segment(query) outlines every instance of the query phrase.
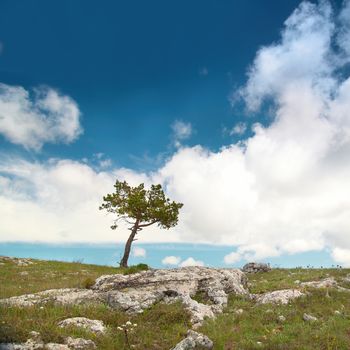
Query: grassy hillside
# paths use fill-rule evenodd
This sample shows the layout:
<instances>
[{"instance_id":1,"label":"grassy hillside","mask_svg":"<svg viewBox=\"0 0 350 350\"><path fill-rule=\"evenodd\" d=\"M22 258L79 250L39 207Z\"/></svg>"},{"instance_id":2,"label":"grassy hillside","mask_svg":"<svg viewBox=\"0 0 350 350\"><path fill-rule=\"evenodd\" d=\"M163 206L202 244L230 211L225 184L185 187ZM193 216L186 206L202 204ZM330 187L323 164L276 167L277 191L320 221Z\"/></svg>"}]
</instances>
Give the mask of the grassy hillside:
<instances>
[{"instance_id":1,"label":"grassy hillside","mask_svg":"<svg viewBox=\"0 0 350 350\"><path fill-rule=\"evenodd\" d=\"M350 293L333 290L316 290L308 289L309 294L285 306L267 305L257 305L248 299L231 295L226 311L214 320L207 320L199 331L209 336L214 342L216 350L253 349L350 349ZM0 307L0 342L22 342L27 339L30 331L39 331L45 342L62 342L66 336L75 336L93 340L99 349L127 349L123 335L117 328L129 320L137 324L136 330L131 334L130 339L134 349L164 350L169 349L182 339L190 327L189 316L180 304L167 305L159 304L141 314L131 317L123 313L100 306L59 306L49 305L26 308ZM99 275L115 273L128 273L137 271L140 267L129 270L85 264L33 260L34 264L19 267L15 261L2 261L0 268L0 298L30 293L53 288L74 287L83 288L90 285ZM267 273L248 275L251 293L260 293L280 289L296 287L295 280L304 281L318 280L333 275L342 287L350 288L350 283L343 282L342 278L348 274L350 270L340 269L276 269ZM83 330L58 328L57 324L60 320L77 316L82 316L103 321L108 327L108 333L98 336ZM304 322L303 317L304 312L319 318L314 322ZM285 316L285 321L280 321L279 316Z\"/></svg>"}]
</instances>

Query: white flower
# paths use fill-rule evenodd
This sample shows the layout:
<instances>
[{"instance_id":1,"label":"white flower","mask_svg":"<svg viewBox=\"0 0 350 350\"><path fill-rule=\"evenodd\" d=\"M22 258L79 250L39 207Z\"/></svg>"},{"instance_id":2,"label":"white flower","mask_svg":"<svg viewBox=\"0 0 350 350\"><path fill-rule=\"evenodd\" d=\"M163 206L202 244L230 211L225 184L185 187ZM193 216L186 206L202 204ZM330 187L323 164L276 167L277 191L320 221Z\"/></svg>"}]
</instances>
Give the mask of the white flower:
<instances>
[{"instance_id":1,"label":"white flower","mask_svg":"<svg viewBox=\"0 0 350 350\"><path fill-rule=\"evenodd\" d=\"M129 321L127 321L126 324L127 326L131 326L133 324Z\"/></svg>"},{"instance_id":2,"label":"white flower","mask_svg":"<svg viewBox=\"0 0 350 350\"><path fill-rule=\"evenodd\" d=\"M118 330L123 331L123 328L118 326L117 328Z\"/></svg>"},{"instance_id":3,"label":"white flower","mask_svg":"<svg viewBox=\"0 0 350 350\"><path fill-rule=\"evenodd\" d=\"M137 324L135 323L132 325L135 327L137 327Z\"/></svg>"}]
</instances>

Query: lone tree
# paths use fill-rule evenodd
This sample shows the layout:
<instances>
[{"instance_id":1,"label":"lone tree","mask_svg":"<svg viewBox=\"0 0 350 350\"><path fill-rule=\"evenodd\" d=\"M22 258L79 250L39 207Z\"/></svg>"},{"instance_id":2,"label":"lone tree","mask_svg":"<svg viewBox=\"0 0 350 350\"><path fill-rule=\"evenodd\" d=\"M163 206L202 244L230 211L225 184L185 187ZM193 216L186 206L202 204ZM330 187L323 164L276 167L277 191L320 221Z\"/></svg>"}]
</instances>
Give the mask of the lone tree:
<instances>
[{"instance_id":1,"label":"lone tree","mask_svg":"<svg viewBox=\"0 0 350 350\"><path fill-rule=\"evenodd\" d=\"M123 256L120 262L120 267L127 267L132 243L136 238L137 233L146 227L156 224L161 228L168 229L175 226L178 222L179 209L184 205L181 203L171 202L169 198L166 198L161 185L152 185L150 190L146 190L143 183L135 187L130 186L126 181L122 182L117 180L114 186L116 191L103 197L103 202L99 209L106 209L108 212L118 214L111 228L116 229L118 220L123 220L132 226L129 229L131 233L126 243Z\"/></svg>"}]
</instances>

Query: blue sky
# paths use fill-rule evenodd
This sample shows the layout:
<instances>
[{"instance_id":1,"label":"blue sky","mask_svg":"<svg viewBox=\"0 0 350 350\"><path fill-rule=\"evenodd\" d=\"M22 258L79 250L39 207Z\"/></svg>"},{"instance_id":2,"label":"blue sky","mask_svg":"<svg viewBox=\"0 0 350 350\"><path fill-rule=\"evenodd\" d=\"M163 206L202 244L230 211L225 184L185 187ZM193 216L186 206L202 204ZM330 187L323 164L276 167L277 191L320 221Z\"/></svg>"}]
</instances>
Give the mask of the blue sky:
<instances>
[{"instance_id":1,"label":"blue sky","mask_svg":"<svg viewBox=\"0 0 350 350\"><path fill-rule=\"evenodd\" d=\"M308 256L314 261L350 265L350 188L348 180L350 173L350 87L349 73L350 55L350 1L269 1L201 1L153 2L87 1L2 1L0 5L0 213L0 242L67 244L102 244L125 241L128 232L122 224L115 233L109 229L111 218L97 210L103 195L112 191L115 178L124 179L133 184L160 182L169 196L184 203L178 228L164 232L152 227L139 238L144 244L206 244L226 247L214 256L218 264L235 264L250 260L281 260L297 266ZM194 251L180 258L203 261L203 257Z\"/></svg>"},{"instance_id":2,"label":"blue sky","mask_svg":"<svg viewBox=\"0 0 350 350\"><path fill-rule=\"evenodd\" d=\"M297 5L299 1L269 1L265 2L229 1L182 1L171 4L158 1L147 3L139 1L122 2L118 1L105 1L98 6L92 1L64 1L54 2L38 1L24 2L2 1L0 15L0 27L2 50L0 71L3 83L20 85L28 89L42 85L48 85L71 97L78 103L82 116L84 135L70 145L48 144L35 157L42 159L49 157L66 157L78 159L102 152L108 155L117 165L135 168L152 167L152 163L142 161L147 156L154 160L158 154L167 151L171 140L171 125L177 118L191 123L196 131L188 141L189 145L201 144L214 150L233 141L231 137L221 135L223 126L230 128L238 120L244 118L241 111L232 109L228 99L234 88L244 83L247 67L251 62L258 47L277 40L284 20ZM1 148L19 151L1 137Z\"/></svg>"}]
</instances>

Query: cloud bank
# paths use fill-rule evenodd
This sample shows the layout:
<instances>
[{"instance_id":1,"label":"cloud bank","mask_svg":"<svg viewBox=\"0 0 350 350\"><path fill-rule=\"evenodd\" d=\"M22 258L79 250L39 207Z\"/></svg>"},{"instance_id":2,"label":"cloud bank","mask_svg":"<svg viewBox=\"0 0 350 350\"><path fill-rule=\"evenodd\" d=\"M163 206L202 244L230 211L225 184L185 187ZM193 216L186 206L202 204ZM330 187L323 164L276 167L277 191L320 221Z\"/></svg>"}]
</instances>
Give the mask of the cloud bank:
<instances>
[{"instance_id":1,"label":"cloud bank","mask_svg":"<svg viewBox=\"0 0 350 350\"><path fill-rule=\"evenodd\" d=\"M220 243L238 247L224 259L230 265L241 259L260 259L287 254L328 249L336 262L350 266L350 81L346 68L350 60L350 1L345 2L340 13L334 13L328 2L323 1L319 5L303 2L286 21L279 42L260 48L248 72L247 82L233 97L243 99L250 114L269 109L270 125L254 124L251 137L214 152L200 146L182 147L157 171L146 174L127 169L97 170L88 165L68 160L51 160L46 163L34 163L4 157L0 159L0 189L1 240L80 241L124 241L128 233L125 227L118 228L116 232L108 229L112 219L97 210L103 195L111 190L116 177L134 183L162 183L170 197L185 204L181 212L179 226L169 231L160 231L152 226L140 234L143 242L159 241ZM43 141L36 143L24 142L32 148L39 148ZM176 256L164 263L178 262ZM27 97L19 99L33 105ZM11 136L15 141L27 138Z\"/></svg>"},{"instance_id":2,"label":"cloud bank","mask_svg":"<svg viewBox=\"0 0 350 350\"><path fill-rule=\"evenodd\" d=\"M19 86L12 86L0 83L0 132L6 139L15 144L21 145L28 149L39 151L42 147L44 143L70 143L77 139L82 132L80 121L80 112L76 103L68 96L62 95L52 88L46 87L37 88L32 93Z\"/></svg>"}]
</instances>

